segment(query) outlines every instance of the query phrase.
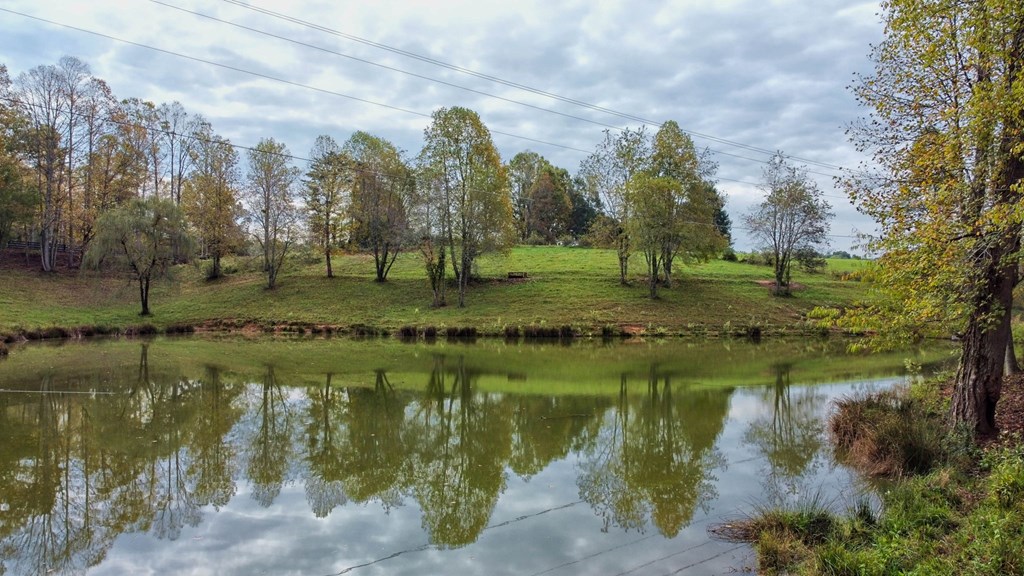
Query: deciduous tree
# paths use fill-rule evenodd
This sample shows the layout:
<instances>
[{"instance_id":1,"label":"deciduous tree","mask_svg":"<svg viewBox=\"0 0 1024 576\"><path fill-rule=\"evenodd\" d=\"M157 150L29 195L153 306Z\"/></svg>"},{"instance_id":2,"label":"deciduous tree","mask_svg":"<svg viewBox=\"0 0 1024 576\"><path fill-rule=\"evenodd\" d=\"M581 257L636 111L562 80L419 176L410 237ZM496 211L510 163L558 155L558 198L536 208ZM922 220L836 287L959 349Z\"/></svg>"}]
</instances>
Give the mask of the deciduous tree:
<instances>
[{"instance_id":1,"label":"deciduous tree","mask_svg":"<svg viewBox=\"0 0 1024 576\"><path fill-rule=\"evenodd\" d=\"M359 131L348 140L343 149L353 162L352 217L354 228L353 239L356 244L374 254L376 281L384 282L395 260L410 236L409 211L413 199L415 180L413 172L398 149L387 140Z\"/></svg>"},{"instance_id":2,"label":"deciduous tree","mask_svg":"<svg viewBox=\"0 0 1024 576\"><path fill-rule=\"evenodd\" d=\"M682 197L682 185L675 179L664 177L653 177L645 173L641 173L634 176L628 184L626 199L630 207L631 216L626 230L635 249L643 253L647 264L649 293L651 299L657 298L657 287L662 263L661 259L666 246L671 240L676 222L677 198Z\"/></svg>"},{"instance_id":3,"label":"deciduous tree","mask_svg":"<svg viewBox=\"0 0 1024 576\"><path fill-rule=\"evenodd\" d=\"M286 146L270 138L261 140L248 154L248 185L245 196L245 202L249 219L255 228L252 233L262 250L264 271L267 275L269 289L273 289L289 248L298 237L298 213L293 201L294 189L300 172L289 163L290 155Z\"/></svg>"},{"instance_id":4,"label":"deciduous tree","mask_svg":"<svg viewBox=\"0 0 1024 576\"><path fill-rule=\"evenodd\" d=\"M767 196L744 220L753 237L762 243L766 250L772 251L775 282L774 293L778 295L790 295L790 277L792 260L797 251L803 249L819 250L826 246L832 216L831 207L822 197L822 193L815 183L808 178L805 171L789 165L782 154L775 154L765 167L761 188Z\"/></svg>"},{"instance_id":5,"label":"deciduous tree","mask_svg":"<svg viewBox=\"0 0 1024 576\"><path fill-rule=\"evenodd\" d=\"M487 129L477 114L467 108L453 107L434 111L432 123L425 131L421 162L432 175L445 200L439 206L448 213L442 217L449 222L447 242L459 291L459 305L464 307L466 290L475 260L483 253L507 250L515 240L515 231L512 222L512 209L507 174Z\"/></svg>"},{"instance_id":6,"label":"deciduous tree","mask_svg":"<svg viewBox=\"0 0 1024 576\"><path fill-rule=\"evenodd\" d=\"M241 210L239 203L240 178L237 152L229 141L213 133L212 129L207 125L197 135L192 153L195 169L186 183L183 193L183 204L192 224L196 228L201 244L202 254L211 258L212 266L208 273L209 279L222 276L221 259L232 252L242 242L242 234L239 225Z\"/></svg>"},{"instance_id":7,"label":"deciduous tree","mask_svg":"<svg viewBox=\"0 0 1024 576\"><path fill-rule=\"evenodd\" d=\"M308 225L313 244L324 254L326 265L326 277L334 278L331 256L345 233L344 218L350 205L352 181L352 161L329 135L320 135L316 140L311 153L311 158L305 179L304 198L308 216Z\"/></svg>"},{"instance_id":8,"label":"deciduous tree","mask_svg":"<svg viewBox=\"0 0 1024 576\"><path fill-rule=\"evenodd\" d=\"M618 228L615 240L615 246L619 264L621 284L626 284L628 280L628 262L632 249L627 231L629 215L629 205L626 199L626 186L634 175L649 169L651 157L651 143L645 127L636 130L627 129L616 135L606 129L604 139L597 148L581 165L579 174L583 179L591 196L600 199L602 212L617 224Z\"/></svg>"},{"instance_id":9,"label":"deciduous tree","mask_svg":"<svg viewBox=\"0 0 1024 576\"><path fill-rule=\"evenodd\" d=\"M138 284L142 316L150 315L149 292L152 281L166 276L175 261L190 252L192 245L182 211L170 201L151 197L146 199L134 199L128 203L104 213L97 224L97 234L86 255L84 262L86 266L94 268L112 266L129 272Z\"/></svg>"},{"instance_id":10,"label":"deciduous tree","mask_svg":"<svg viewBox=\"0 0 1024 576\"><path fill-rule=\"evenodd\" d=\"M532 212L530 197L530 192L542 170L549 163L541 155L529 150L515 154L508 165L508 171L510 182L511 199L516 228L520 241L525 241L529 235L528 225Z\"/></svg>"},{"instance_id":11,"label":"deciduous tree","mask_svg":"<svg viewBox=\"0 0 1024 576\"><path fill-rule=\"evenodd\" d=\"M886 36L873 50L875 73L859 78L854 93L872 111L870 120L853 126L853 137L860 147L872 154L881 174L854 175L847 182L859 208L879 221L880 233L871 245L882 254L876 274L883 299L858 320L874 317L886 333L919 334L929 325L948 326L962 334L962 349L950 411L950 423L984 435L996 431L995 410L1000 397L1004 356L1010 334L1010 313L1018 270L1024 184L1024 4L1009 0L932 1L888 0L882 4Z\"/></svg>"},{"instance_id":12,"label":"deciduous tree","mask_svg":"<svg viewBox=\"0 0 1024 576\"><path fill-rule=\"evenodd\" d=\"M650 173L657 178L670 178L679 184L662 247L661 264L664 271L664 285L671 288L673 268L677 256L685 263L707 261L727 245L726 237L722 234L721 225L716 219L724 202L711 180L718 168L709 156L709 151L698 152L691 139L674 121L668 120L660 127L653 140Z\"/></svg>"},{"instance_id":13,"label":"deciduous tree","mask_svg":"<svg viewBox=\"0 0 1024 576\"><path fill-rule=\"evenodd\" d=\"M531 208L528 220L528 236L540 237L546 244L552 244L568 230L572 213L572 203L569 193L571 182L568 172L548 164L541 169L528 192L528 197Z\"/></svg>"}]
</instances>

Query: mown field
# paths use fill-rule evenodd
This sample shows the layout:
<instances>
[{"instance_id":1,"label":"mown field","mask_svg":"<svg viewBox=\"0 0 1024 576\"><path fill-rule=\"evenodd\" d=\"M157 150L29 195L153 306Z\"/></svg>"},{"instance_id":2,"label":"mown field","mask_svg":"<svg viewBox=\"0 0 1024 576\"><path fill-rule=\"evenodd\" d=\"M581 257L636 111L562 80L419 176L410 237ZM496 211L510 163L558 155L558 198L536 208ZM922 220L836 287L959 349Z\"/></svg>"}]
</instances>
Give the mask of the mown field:
<instances>
[{"instance_id":1,"label":"mown field","mask_svg":"<svg viewBox=\"0 0 1024 576\"><path fill-rule=\"evenodd\" d=\"M435 327L442 333L447 327L472 327L482 334L501 334L510 328L571 326L577 334L600 333L602 329L657 334L692 334L738 332L756 326L767 332L803 329L805 314L816 306L850 306L866 295L866 283L840 279L841 274L865 267L865 261L829 260L827 270L812 275L795 270L793 280L801 286L790 298L773 297L763 283L771 278L771 268L738 262L714 261L696 266L677 266L672 289L661 289L659 300L648 299L641 257L631 259L631 286L620 286L615 252L600 249L522 246L505 255L481 258L476 272L481 280L470 287L464 308L458 308L455 288L449 290L449 306L433 309L429 287L418 253L401 254L386 283L373 282L373 259L365 255L335 256L333 280L326 278L323 260L298 254L287 264L276 289L268 291L256 258L237 257L226 262L227 276L213 281L205 280L205 262L177 268L173 281L157 283L151 294L152 317L140 318L137 285L129 279L70 269L46 275L21 256L5 254L0 266L0 332L15 332L58 327L99 326L117 329L146 322L160 329L175 325L276 327L326 325L345 331L361 326L393 332L404 326ZM508 272L527 272L526 280L508 280Z\"/></svg>"}]
</instances>

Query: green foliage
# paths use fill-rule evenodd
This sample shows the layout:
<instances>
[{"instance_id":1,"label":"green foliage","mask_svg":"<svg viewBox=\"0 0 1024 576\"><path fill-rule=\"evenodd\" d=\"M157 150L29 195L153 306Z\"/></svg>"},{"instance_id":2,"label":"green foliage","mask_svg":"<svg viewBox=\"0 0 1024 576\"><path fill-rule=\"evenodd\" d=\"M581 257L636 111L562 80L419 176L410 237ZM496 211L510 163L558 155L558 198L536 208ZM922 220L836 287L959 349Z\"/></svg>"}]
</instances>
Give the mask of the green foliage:
<instances>
[{"instance_id":1,"label":"green foliage","mask_svg":"<svg viewBox=\"0 0 1024 576\"><path fill-rule=\"evenodd\" d=\"M205 125L190 150L195 169L185 183L183 190L182 205L199 239L201 255L210 257L212 265L211 275L216 278L221 275L221 260L244 243L244 235L239 225L241 213L239 201L241 179L238 154L229 141L215 134L209 125Z\"/></svg>"},{"instance_id":2,"label":"green foliage","mask_svg":"<svg viewBox=\"0 0 1024 576\"><path fill-rule=\"evenodd\" d=\"M377 282L383 282L404 246L413 240L409 222L414 200L415 188L414 174L400 151L390 141L359 131L353 134L342 149L354 162L351 211L353 224L352 239L355 244L374 256Z\"/></svg>"},{"instance_id":3,"label":"green foliage","mask_svg":"<svg viewBox=\"0 0 1024 576\"><path fill-rule=\"evenodd\" d=\"M872 116L852 127L853 138L881 169L877 173L853 175L845 181L860 210L878 221L879 233L868 246L881 255L874 276L876 293L868 306L847 321L898 343L920 338L927 330L963 334L962 371L957 375L950 413L951 422L969 424L977 433L992 433L1003 363L994 351L1005 350L1014 287L1019 280L1020 243L1024 213L1020 208L1024 189L1024 149L1021 145L1024 125L1024 4L1008 0L973 2L919 2L911 0L891 0L883 3L884 39L873 47L874 73L860 78L853 90Z\"/></svg>"},{"instance_id":4,"label":"green foliage","mask_svg":"<svg viewBox=\"0 0 1024 576\"><path fill-rule=\"evenodd\" d=\"M327 278L334 277L331 256L348 232L344 224L352 182L351 167L352 159L342 151L330 136L322 135L317 138L311 153L311 158L306 175L303 197L307 211L309 233L313 244L325 258Z\"/></svg>"},{"instance_id":5,"label":"green foliage","mask_svg":"<svg viewBox=\"0 0 1024 576\"><path fill-rule=\"evenodd\" d=\"M138 283L141 302L141 315L149 315L149 289L152 280L167 277L175 261L187 259L192 251L192 241L187 231L183 212L169 200L162 200L152 197L145 200L134 200L103 215L97 225L97 234L84 258L83 266L97 268L109 266L129 273Z\"/></svg>"},{"instance_id":6,"label":"green foliage","mask_svg":"<svg viewBox=\"0 0 1024 576\"><path fill-rule=\"evenodd\" d=\"M476 258L490 252L507 252L515 242L516 232L514 227L508 175L486 127L476 112L459 107L437 109L432 115L432 123L424 131L424 146L420 156L424 196L429 212L437 212L434 221L425 223L424 235L443 239L446 243L459 291L459 306L465 306L465 295Z\"/></svg>"},{"instance_id":7,"label":"green foliage","mask_svg":"<svg viewBox=\"0 0 1024 576\"><path fill-rule=\"evenodd\" d=\"M803 261L817 265L818 259L809 257L826 245L832 216L831 207L822 197L821 191L808 177L805 169L790 166L781 152L772 157L764 171L762 188L766 195L765 200L743 219L754 238L761 243L765 252L771 253L771 260L774 270L776 295L790 295L791 264L798 254L803 254Z\"/></svg>"},{"instance_id":8,"label":"green foliage","mask_svg":"<svg viewBox=\"0 0 1024 576\"><path fill-rule=\"evenodd\" d=\"M816 250L804 248L795 251L793 257L795 261L799 264L802 270L808 273L816 273L820 272L825 268L827 263L825 257Z\"/></svg>"}]
</instances>

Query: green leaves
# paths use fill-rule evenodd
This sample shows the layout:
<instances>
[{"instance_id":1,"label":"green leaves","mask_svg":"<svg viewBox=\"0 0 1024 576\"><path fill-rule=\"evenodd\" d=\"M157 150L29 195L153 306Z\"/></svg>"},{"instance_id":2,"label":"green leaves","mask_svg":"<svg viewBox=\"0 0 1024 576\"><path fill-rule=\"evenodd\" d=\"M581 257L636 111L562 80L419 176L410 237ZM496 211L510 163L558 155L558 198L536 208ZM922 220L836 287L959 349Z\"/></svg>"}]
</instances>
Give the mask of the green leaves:
<instances>
[{"instance_id":1,"label":"green leaves","mask_svg":"<svg viewBox=\"0 0 1024 576\"><path fill-rule=\"evenodd\" d=\"M149 315L148 296L149 285L152 280L165 277L175 262L187 260L193 251L193 242L187 231L187 225L182 211L170 201L151 197L147 199L134 199L103 214L97 224L97 234L83 260L83 265L90 268L109 266L129 272L139 284L142 309L141 315Z\"/></svg>"}]
</instances>

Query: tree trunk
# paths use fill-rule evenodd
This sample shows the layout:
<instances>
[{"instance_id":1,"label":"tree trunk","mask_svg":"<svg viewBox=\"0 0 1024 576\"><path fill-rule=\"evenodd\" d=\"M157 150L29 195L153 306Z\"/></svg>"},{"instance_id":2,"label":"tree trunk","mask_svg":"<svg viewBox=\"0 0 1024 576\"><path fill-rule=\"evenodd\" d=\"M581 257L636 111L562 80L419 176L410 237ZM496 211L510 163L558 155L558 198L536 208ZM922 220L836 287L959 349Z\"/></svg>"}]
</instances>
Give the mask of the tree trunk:
<instances>
[{"instance_id":1,"label":"tree trunk","mask_svg":"<svg viewBox=\"0 0 1024 576\"><path fill-rule=\"evenodd\" d=\"M1010 338L1010 312L1012 307L1015 264L1006 262L1004 256L1016 254L1019 231L1017 226L1002 232L1001 244L993 248L984 256L972 308L963 340L963 350L956 375L949 417L951 427L965 427L979 436L989 436L998 432L995 420L996 407L1001 394L1004 363Z\"/></svg>"},{"instance_id":2,"label":"tree trunk","mask_svg":"<svg viewBox=\"0 0 1024 576\"><path fill-rule=\"evenodd\" d=\"M629 249L629 245L628 238L621 232L617 240L617 254L619 262L620 272L620 284L624 285L628 285L628 271Z\"/></svg>"},{"instance_id":3,"label":"tree trunk","mask_svg":"<svg viewBox=\"0 0 1024 576\"><path fill-rule=\"evenodd\" d=\"M647 255L649 266L649 298L653 300L658 298L657 292L658 276L660 269L660 263L657 250L649 250Z\"/></svg>"},{"instance_id":4,"label":"tree trunk","mask_svg":"<svg viewBox=\"0 0 1024 576\"><path fill-rule=\"evenodd\" d=\"M141 309L140 316L150 316L151 314L148 302L149 290L149 278L144 276L139 278L139 285L141 305Z\"/></svg>"},{"instance_id":5,"label":"tree trunk","mask_svg":"<svg viewBox=\"0 0 1024 576\"><path fill-rule=\"evenodd\" d=\"M331 251L329 248L325 250L326 268L326 272L327 278L334 278L332 266L331 255Z\"/></svg>"},{"instance_id":6,"label":"tree trunk","mask_svg":"<svg viewBox=\"0 0 1024 576\"><path fill-rule=\"evenodd\" d=\"M672 269L674 256L672 248L665 247L662 251L662 265L665 275L663 286L667 288L672 288Z\"/></svg>"}]
</instances>

